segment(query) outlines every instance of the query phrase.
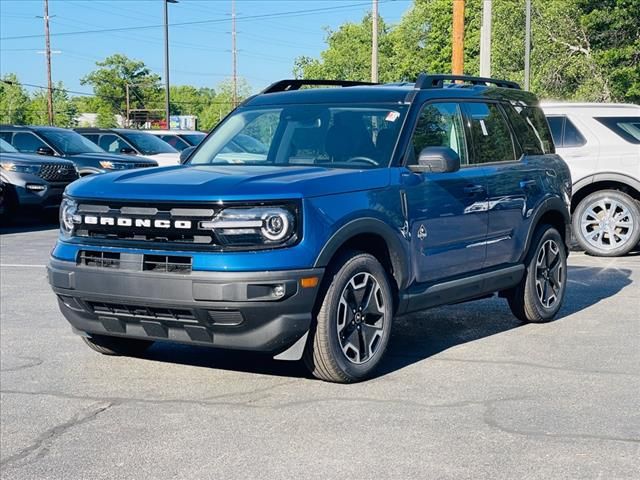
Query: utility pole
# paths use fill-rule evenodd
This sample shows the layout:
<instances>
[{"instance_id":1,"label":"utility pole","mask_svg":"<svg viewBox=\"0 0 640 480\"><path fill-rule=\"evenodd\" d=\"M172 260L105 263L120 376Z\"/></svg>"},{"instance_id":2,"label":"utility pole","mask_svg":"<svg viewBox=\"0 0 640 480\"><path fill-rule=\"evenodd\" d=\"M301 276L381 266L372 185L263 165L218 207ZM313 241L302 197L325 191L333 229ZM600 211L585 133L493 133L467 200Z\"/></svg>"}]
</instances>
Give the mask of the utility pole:
<instances>
[{"instance_id":1,"label":"utility pole","mask_svg":"<svg viewBox=\"0 0 640 480\"><path fill-rule=\"evenodd\" d=\"M45 43L45 50L47 74L47 86L48 84L47 101L48 117L49 125L54 125L54 119L53 96L53 91L51 69L51 59L50 36L49 23L48 0L44 0L44 13Z\"/></svg>"},{"instance_id":2,"label":"utility pole","mask_svg":"<svg viewBox=\"0 0 640 480\"><path fill-rule=\"evenodd\" d=\"M178 0L163 0L164 12L164 53L165 73L164 77L165 85L165 108L166 128L170 130L170 91L169 68L169 37L168 14L168 3L178 3Z\"/></svg>"},{"instance_id":3,"label":"utility pole","mask_svg":"<svg viewBox=\"0 0 640 480\"><path fill-rule=\"evenodd\" d=\"M531 0L526 0L525 5L526 20L525 31L525 61L524 84L525 90L530 90L530 64L531 42Z\"/></svg>"},{"instance_id":4,"label":"utility pole","mask_svg":"<svg viewBox=\"0 0 640 480\"><path fill-rule=\"evenodd\" d=\"M373 0L372 15L372 51L371 74L371 83L378 83L378 4L378 0Z\"/></svg>"},{"instance_id":5,"label":"utility pole","mask_svg":"<svg viewBox=\"0 0 640 480\"><path fill-rule=\"evenodd\" d=\"M232 97L232 105L234 109L238 106L238 90L237 67L237 55L236 32L236 19L235 0L232 0L231 5L232 13L231 11L232 29L232 90L233 88Z\"/></svg>"},{"instance_id":6,"label":"utility pole","mask_svg":"<svg viewBox=\"0 0 640 480\"><path fill-rule=\"evenodd\" d=\"M464 75L464 22L465 0L453 0L453 15L452 38L452 73L455 75Z\"/></svg>"},{"instance_id":7,"label":"utility pole","mask_svg":"<svg viewBox=\"0 0 640 480\"><path fill-rule=\"evenodd\" d=\"M480 45L480 77L491 77L491 47L492 13L492 0L483 0L483 6L482 21Z\"/></svg>"},{"instance_id":8,"label":"utility pole","mask_svg":"<svg viewBox=\"0 0 640 480\"><path fill-rule=\"evenodd\" d=\"M130 99L129 84L127 83L125 84L126 100L126 111L125 128L129 128L130 124Z\"/></svg>"}]
</instances>

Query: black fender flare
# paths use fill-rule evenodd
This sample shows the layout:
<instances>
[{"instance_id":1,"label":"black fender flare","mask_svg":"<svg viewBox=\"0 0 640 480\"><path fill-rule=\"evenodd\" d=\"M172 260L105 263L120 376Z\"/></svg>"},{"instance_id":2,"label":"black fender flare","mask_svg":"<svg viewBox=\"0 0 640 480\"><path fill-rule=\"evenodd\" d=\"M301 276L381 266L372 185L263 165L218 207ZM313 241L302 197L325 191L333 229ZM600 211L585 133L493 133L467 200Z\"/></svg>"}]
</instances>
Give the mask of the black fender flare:
<instances>
[{"instance_id":1,"label":"black fender flare","mask_svg":"<svg viewBox=\"0 0 640 480\"><path fill-rule=\"evenodd\" d=\"M558 197L550 197L543 201L536 210L532 217L526 240L525 247L522 254L521 261L525 259L528 254L533 236L542 216L549 212L557 212L561 214L565 222L565 232L559 232L565 236L565 243L568 245L571 240L571 216L567 207L563 200Z\"/></svg>"},{"instance_id":2,"label":"black fender flare","mask_svg":"<svg viewBox=\"0 0 640 480\"><path fill-rule=\"evenodd\" d=\"M374 234L380 236L385 242L387 246L394 271L393 274L399 289L402 290L406 287L409 281L409 252L400 239L400 233L395 231L391 226L379 219L371 217L365 217L352 220L341 227L331 236L322 249L315 262L314 268L326 267L331 259L340 248L350 239L361 234Z\"/></svg>"}]
</instances>

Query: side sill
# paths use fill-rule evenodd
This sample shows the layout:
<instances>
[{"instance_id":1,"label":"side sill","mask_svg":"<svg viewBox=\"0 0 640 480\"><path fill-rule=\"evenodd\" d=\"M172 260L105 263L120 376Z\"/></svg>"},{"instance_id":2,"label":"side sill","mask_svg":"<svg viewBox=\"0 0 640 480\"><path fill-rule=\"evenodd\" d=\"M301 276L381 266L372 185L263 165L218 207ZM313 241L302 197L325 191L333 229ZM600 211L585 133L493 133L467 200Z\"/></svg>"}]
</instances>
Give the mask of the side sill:
<instances>
[{"instance_id":1,"label":"side sill","mask_svg":"<svg viewBox=\"0 0 640 480\"><path fill-rule=\"evenodd\" d=\"M453 304L472 299L515 286L521 280L525 270L524 265L520 264L493 271L479 274L468 277L427 286L417 285L402 294L400 304L406 305L406 309L400 313L404 314L439 306Z\"/></svg>"}]
</instances>

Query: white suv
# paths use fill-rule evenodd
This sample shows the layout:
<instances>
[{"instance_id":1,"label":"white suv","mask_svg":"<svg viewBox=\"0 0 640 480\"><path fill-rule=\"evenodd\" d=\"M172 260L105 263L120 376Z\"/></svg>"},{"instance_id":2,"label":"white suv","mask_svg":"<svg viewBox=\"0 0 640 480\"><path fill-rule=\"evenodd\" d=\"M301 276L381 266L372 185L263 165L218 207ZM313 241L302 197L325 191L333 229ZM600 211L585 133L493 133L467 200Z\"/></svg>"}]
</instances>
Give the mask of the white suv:
<instances>
[{"instance_id":1,"label":"white suv","mask_svg":"<svg viewBox=\"0 0 640 480\"><path fill-rule=\"evenodd\" d=\"M542 106L550 125L557 152L570 167L573 184L572 211L574 236L579 245L590 254L601 256L617 256L626 254L640 242L640 106L627 104L569 103L543 103Z\"/></svg>"}]
</instances>

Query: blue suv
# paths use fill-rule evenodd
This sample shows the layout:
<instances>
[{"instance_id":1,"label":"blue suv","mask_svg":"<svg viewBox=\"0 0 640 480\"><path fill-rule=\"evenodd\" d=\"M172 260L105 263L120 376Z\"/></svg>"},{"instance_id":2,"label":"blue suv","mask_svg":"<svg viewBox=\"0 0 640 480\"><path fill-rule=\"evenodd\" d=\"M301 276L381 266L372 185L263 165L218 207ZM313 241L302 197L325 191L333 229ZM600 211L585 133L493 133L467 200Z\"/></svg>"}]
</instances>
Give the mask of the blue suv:
<instances>
[{"instance_id":1,"label":"blue suv","mask_svg":"<svg viewBox=\"0 0 640 480\"><path fill-rule=\"evenodd\" d=\"M91 348L105 354L139 354L157 340L268 352L277 359L304 360L313 375L330 382L354 382L371 376L388 347L393 317L432 307L499 295L506 298L513 313L524 322L544 322L556 316L566 291L571 178L567 166L555 152L548 125L535 97L511 82L477 77L423 74L413 83L375 85L344 81L282 80L237 107L199 146L183 151L183 164L159 169L116 172L83 179L69 186L60 211L60 236L50 258L49 279L65 317ZM256 154L228 148L238 136L249 136L265 147Z\"/></svg>"}]
</instances>

